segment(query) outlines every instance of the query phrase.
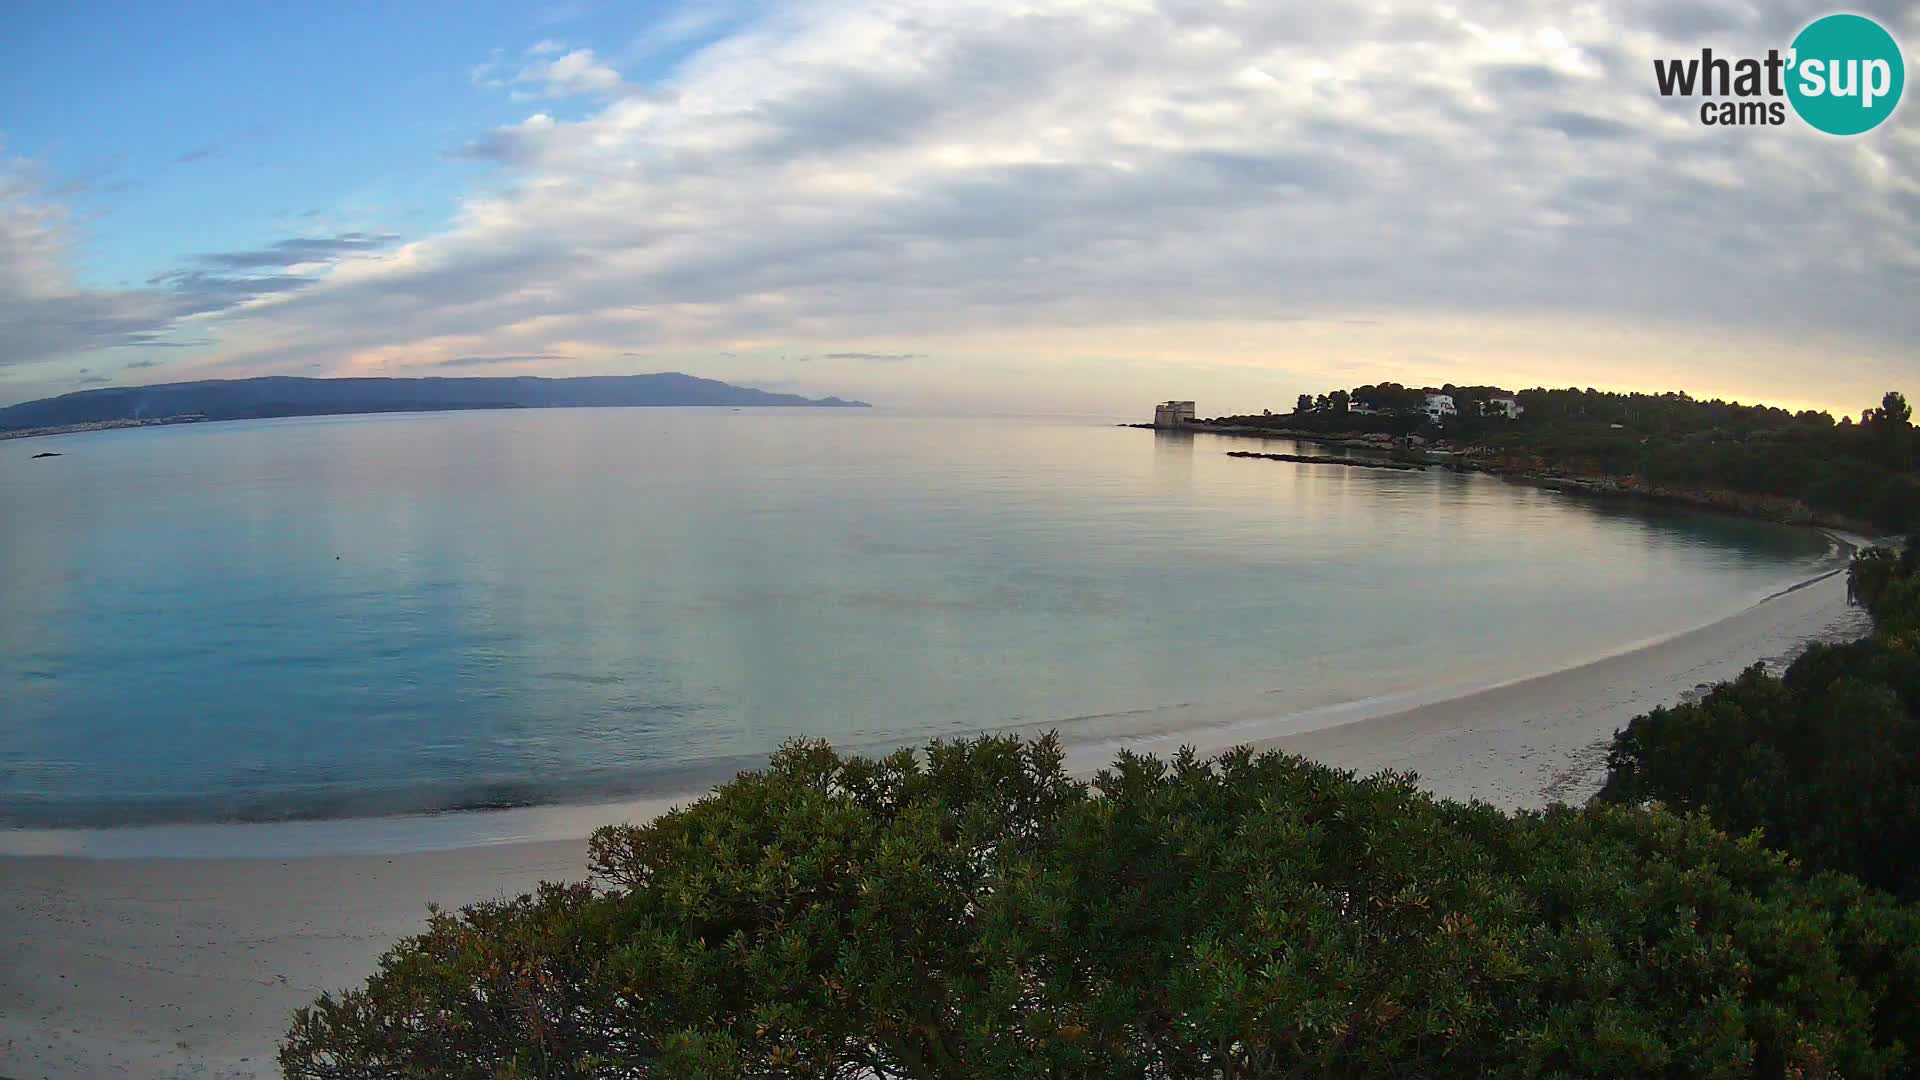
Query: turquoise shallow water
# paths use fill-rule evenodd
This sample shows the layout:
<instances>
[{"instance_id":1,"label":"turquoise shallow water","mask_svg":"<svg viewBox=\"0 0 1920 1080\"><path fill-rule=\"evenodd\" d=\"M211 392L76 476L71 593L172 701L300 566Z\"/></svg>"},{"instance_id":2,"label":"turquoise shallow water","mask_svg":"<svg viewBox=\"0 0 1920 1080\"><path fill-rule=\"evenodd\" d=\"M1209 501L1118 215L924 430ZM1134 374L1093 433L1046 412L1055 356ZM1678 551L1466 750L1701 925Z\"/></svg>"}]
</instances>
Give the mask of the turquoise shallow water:
<instances>
[{"instance_id":1,"label":"turquoise shallow water","mask_svg":"<svg viewBox=\"0 0 1920 1080\"><path fill-rule=\"evenodd\" d=\"M687 786L756 762L784 739L805 734L861 747L1007 727L1057 728L1071 740L1146 729L1221 703L1282 714L1442 685L1477 685L1557 668L1730 613L1811 572L1829 549L1816 533L1694 513L1647 514L1482 477L1228 459L1237 440L1160 435L1089 420L918 418L877 411L626 409L328 417L93 433L0 444L0 826L47 826L330 817L607 798Z\"/></svg>"}]
</instances>

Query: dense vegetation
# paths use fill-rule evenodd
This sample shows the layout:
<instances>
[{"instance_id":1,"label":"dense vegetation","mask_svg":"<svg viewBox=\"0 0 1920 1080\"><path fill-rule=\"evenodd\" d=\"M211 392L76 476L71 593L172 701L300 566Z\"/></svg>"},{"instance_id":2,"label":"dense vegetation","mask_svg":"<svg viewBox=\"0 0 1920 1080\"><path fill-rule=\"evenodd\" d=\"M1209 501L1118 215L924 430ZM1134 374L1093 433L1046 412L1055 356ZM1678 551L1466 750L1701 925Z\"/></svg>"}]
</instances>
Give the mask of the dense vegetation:
<instances>
[{"instance_id":1,"label":"dense vegetation","mask_svg":"<svg viewBox=\"0 0 1920 1080\"><path fill-rule=\"evenodd\" d=\"M1856 421L1819 412L1695 399L1683 394L1622 394L1580 389L1520 391L1521 416L1510 420L1482 407L1497 388L1446 386L1460 413L1437 429L1413 412L1422 394L1391 382L1299 399L1294 413L1220 418L1211 422L1327 433L1418 433L1444 439L1488 467L1583 476L1627 477L1653 490L1714 490L1792 501L1816 515L1850 519L1896 533L1920 529L1920 442L1906 398L1893 391ZM1356 405L1400 412L1374 415L1353 411Z\"/></svg>"},{"instance_id":2,"label":"dense vegetation","mask_svg":"<svg viewBox=\"0 0 1920 1080\"><path fill-rule=\"evenodd\" d=\"M603 829L591 843L598 885L546 885L535 895L434 915L427 931L392 948L366 986L322 999L298 1015L280 1056L288 1077L1208 1077L1405 1075L1866 1076L1903 1074L1920 1042L1920 914L1839 875L1809 876L1754 838L1732 839L1704 817L1610 805L1518 815L1431 799L1402 776L1363 779L1280 754L1160 761L1126 755L1089 785L1064 774L1057 744L995 738L878 759L842 758L823 745L794 745L692 806L649 824Z\"/></svg>"},{"instance_id":3,"label":"dense vegetation","mask_svg":"<svg viewBox=\"0 0 1920 1080\"><path fill-rule=\"evenodd\" d=\"M1721 826L1740 833L1759 829L1770 845L1786 850L1811 867L1842 871L1912 901L1920 901L1920 547L1911 542L1903 554L1876 547L1863 552L1850 569L1852 591L1873 615L1876 630L1866 639L1842 645L1811 645L1780 678L1757 667L1692 703L1657 710L1634 721L1614 739L1604 799L1627 804L1656 799L1674 808L1705 810Z\"/></svg>"}]
</instances>

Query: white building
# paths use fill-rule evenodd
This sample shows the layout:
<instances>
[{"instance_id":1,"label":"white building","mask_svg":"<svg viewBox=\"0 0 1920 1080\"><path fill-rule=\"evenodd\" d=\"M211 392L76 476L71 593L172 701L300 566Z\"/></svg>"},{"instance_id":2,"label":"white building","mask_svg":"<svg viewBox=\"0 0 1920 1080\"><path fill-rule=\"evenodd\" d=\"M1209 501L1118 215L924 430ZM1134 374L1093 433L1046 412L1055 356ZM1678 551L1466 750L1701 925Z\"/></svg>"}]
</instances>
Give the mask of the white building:
<instances>
[{"instance_id":1,"label":"white building","mask_svg":"<svg viewBox=\"0 0 1920 1080\"><path fill-rule=\"evenodd\" d=\"M1361 415L1379 415L1383 412L1369 404L1355 400L1349 403L1348 409L1350 413Z\"/></svg>"},{"instance_id":2,"label":"white building","mask_svg":"<svg viewBox=\"0 0 1920 1080\"><path fill-rule=\"evenodd\" d=\"M1430 392L1426 393L1422 410L1429 420L1437 424L1442 422L1443 417L1457 415L1457 407L1451 394Z\"/></svg>"},{"instance_id":3,"label":"white building","mask_svg":"<svg viewBox=\"0 0 1920 1080\"><path fill-rule=\"evenodd\" d=\"M1525 411L1514 395L1496 395L1486 399L1486 411L1490 413L1497 411L1509 419L1516 419Z\"/></svg>"},{"instance_id":4,"label":"white building","mask_svg":"<svg viewBox=\"0 0 1920 1080\"><path fill-rule=\"evenodd\" d=\"M1195 419L1195 402L1190 401L1169 401L1155 406L1153 426L1157 428L1176 428L1190 425Z\"/></svg>"}]
</instances>

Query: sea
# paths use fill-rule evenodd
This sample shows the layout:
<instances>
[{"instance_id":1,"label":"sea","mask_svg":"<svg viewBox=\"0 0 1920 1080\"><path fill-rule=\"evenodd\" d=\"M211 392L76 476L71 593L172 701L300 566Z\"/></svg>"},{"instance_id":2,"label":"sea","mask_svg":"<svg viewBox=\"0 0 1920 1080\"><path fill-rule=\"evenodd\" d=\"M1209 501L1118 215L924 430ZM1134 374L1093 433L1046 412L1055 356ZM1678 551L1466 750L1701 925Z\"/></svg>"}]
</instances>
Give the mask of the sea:
<instances>
[{"instance_id":1,"label":"sea","mask_svg":"<svg viewBox=\"0 0 1920 1080\"><path fill-rule=\"evenodd\" d=\"M1458 692L1559 669L1720 619L1817 572L1835 549L1814 530L1574 496L1486 476L1229 458L1229 449L1342 454L1324 447L1117 427L1112 417L940 417L861 409L531 409L284 419L91 432L0 444L0 831L374 817L591 802L698 788L764 762L786 740L819 739L859 753L989 732L1055 732L1070 745L1226 724L1306 724L1353 706Z\"/></svg>"}]
</instances>

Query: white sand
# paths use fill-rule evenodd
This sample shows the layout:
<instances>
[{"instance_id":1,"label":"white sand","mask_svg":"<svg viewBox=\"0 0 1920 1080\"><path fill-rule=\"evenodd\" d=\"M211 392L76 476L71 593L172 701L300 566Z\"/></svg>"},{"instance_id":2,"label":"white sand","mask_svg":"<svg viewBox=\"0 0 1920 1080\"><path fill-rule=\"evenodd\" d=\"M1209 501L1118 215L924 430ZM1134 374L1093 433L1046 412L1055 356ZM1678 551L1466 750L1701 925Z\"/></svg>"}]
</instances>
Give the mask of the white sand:
<instances>
[{"instance_id":1,"label":"white sand","mask_svg":"<svg viewBox=\"0 0 1920 1080\"><path fill-rule=\"evenodd\" d=\"M324 856L287 860L101 860L60 857L12 857L0 865L0 1074L18 1080L41 1077L275 1077L274 1046L292 1010L325 989L345 987L368 975L378 954L397 937L420 928L429 899L452 905L529 889L537 880L584 875L585 842L534 843L395 856Z\"/></svg>"},{"instance_id":2,"label":"white sand","mask_svg":"<svg viewBox=\"0 0 1920 1080\"><path fill-rule=\"evenodd\" d=\"M420 927L428 900L450 905L525 891L541 878L578 878L585 873L583 840L526 841L430 852L235 859L0 856L0 1075L13 1078L123 1076L216 1078L275 1075L273 1047L291 1011L325 988L349 986L369 973L378 954L397 937ZM1604 774L1604 742L1633 716L1732 676L1754 661L1783 662L1807 639L1850 637L1865 630L1864 616L1846 607L1844 577L1836 574L1773 598L1732 618L1620 656L1417 708L1263 741L1348 768L1413 770L1438 794L1519 808L1587 798ZM218 843L218 829L168 833L188 844ZM104 841L85 850L125 850ZM1139 740L1152 747L1179 739ZM578 813L560 820L588 824Z\"/></svg>"},{"instance_id":3,"label":"white sand","mask_svg":"<svg viewBox=\"0 0 1920 1080\"><path fill-rule=\"evenodd\" d=\"M1604 778L1606 747L1614 732L1652 708L1691 699L1713 684L1733 678L1757 661L1781 669L1811 640L1851 640L1871 628L1867 614L1846 604L1845 573L1838 572L1769 599L1728 619L1634 651L1438 703L1342 726L1257 742L1365 773L1388 769L1416 772L1425 787L1446 799L1478 799L1507 809L1538 808L1553 802L1582 803L1598 790Z\"/></svg>"}]
</instances>

